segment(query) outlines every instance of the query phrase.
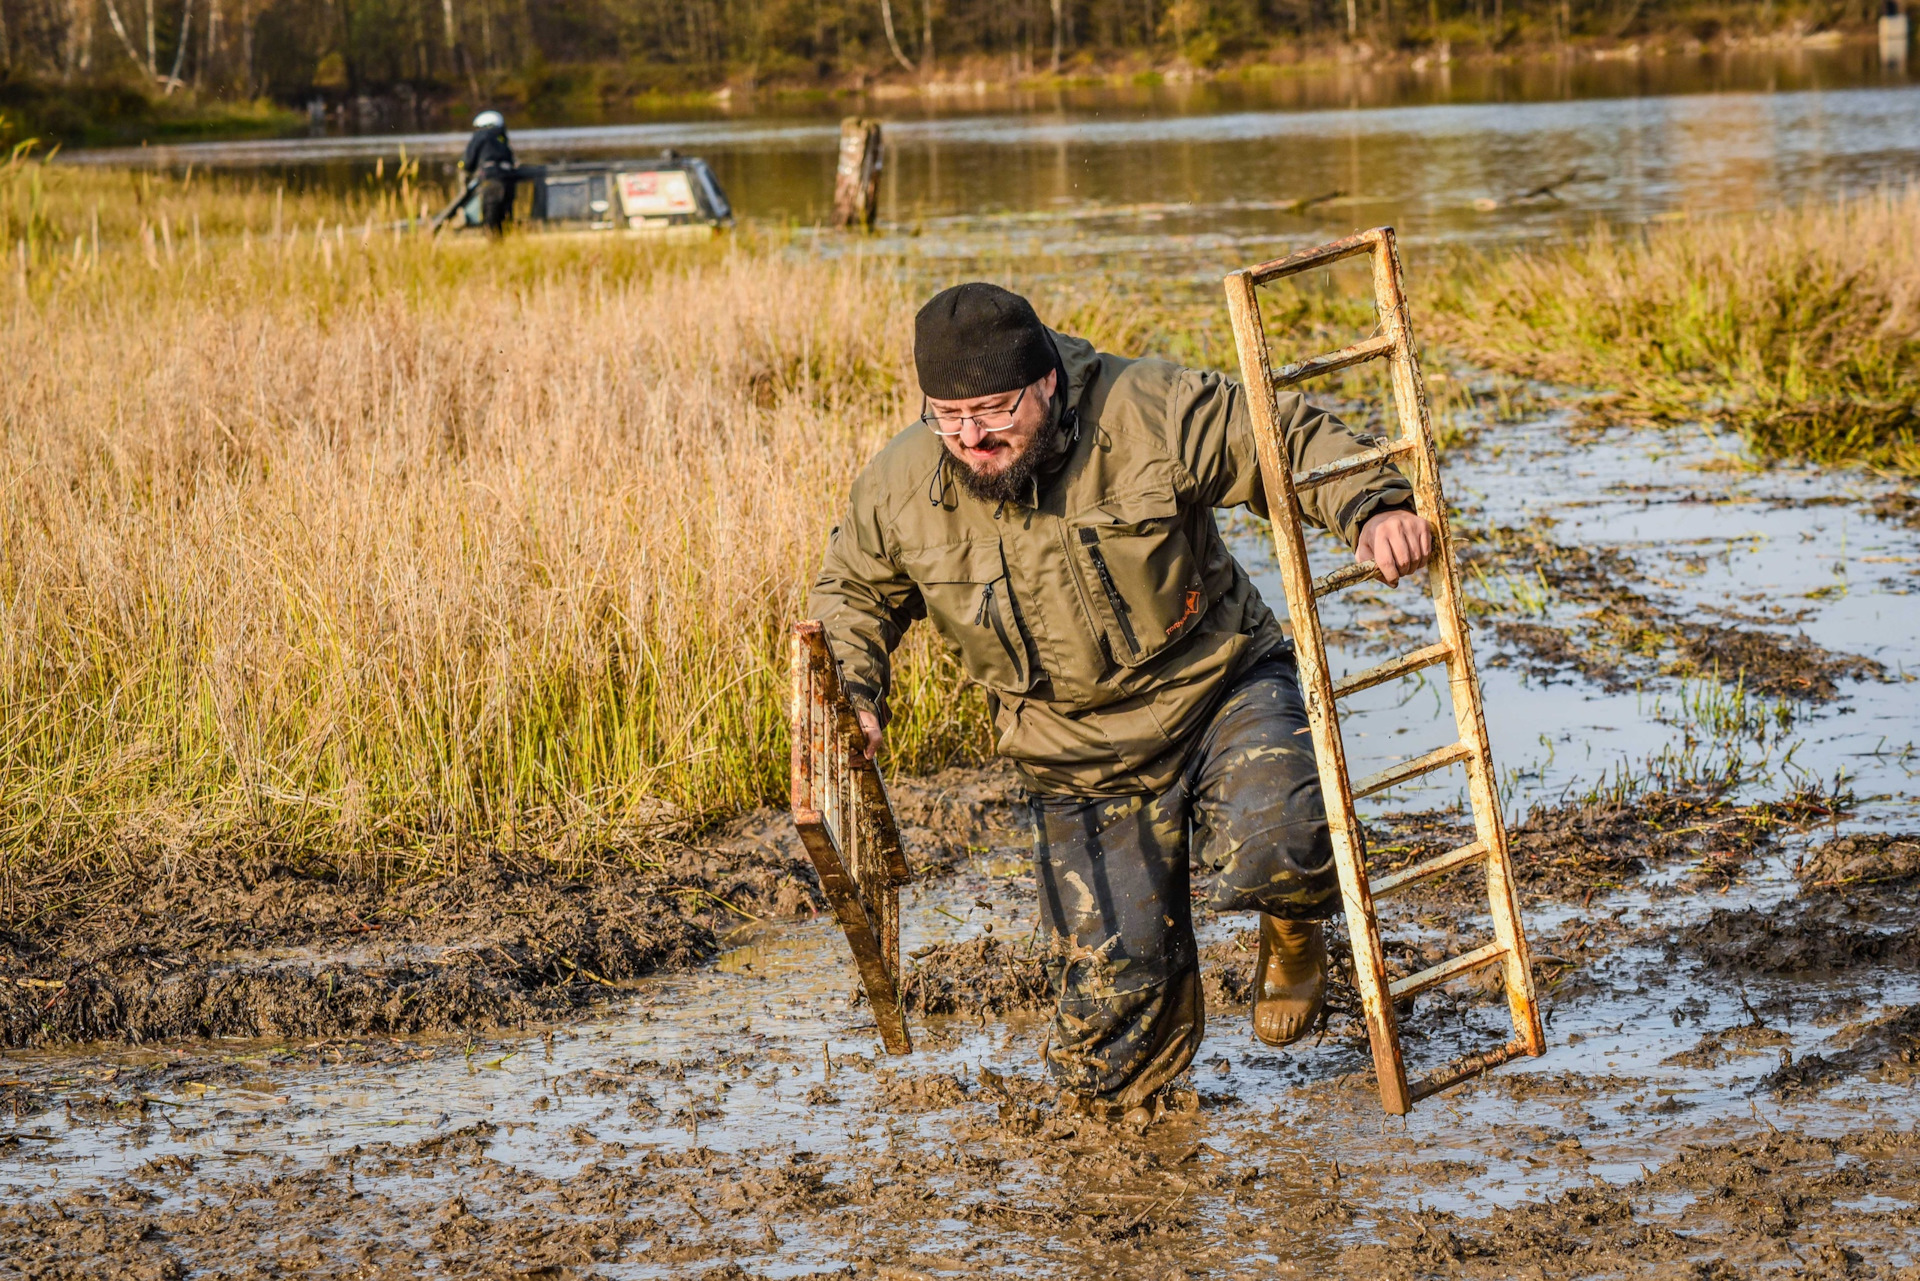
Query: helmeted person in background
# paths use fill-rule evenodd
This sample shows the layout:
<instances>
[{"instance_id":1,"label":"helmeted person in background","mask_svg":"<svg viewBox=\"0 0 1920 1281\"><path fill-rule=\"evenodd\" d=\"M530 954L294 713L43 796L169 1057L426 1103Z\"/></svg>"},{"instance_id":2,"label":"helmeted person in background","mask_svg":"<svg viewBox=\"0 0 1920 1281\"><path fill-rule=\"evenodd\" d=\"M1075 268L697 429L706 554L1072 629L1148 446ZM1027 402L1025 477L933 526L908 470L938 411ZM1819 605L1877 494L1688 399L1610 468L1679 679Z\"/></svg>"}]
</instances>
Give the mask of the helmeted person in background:
<instances>
[{"instance_id":1,"label":"helmeted person in background","mask_svg":"<svg viewBox=\"0 0 1920 1281\"><path fill-rule=\"evenodd\" d=\"M467 181L479 178L483 226L489 234L499 234L511 215L515 190L515 161L502 114L488 109L476 116L473 122L474 131L461 162L461 170Z\"/></svg>"},{"instance_id":2,"label":"helmeted person in background","mask_svg":"<svg viewBox=\"0 0 1920 1281\"><path fill-rule=\"evenodd\" d=\"M1154 1116L1156 1097L1192 1061L1205 1018L1189 899L1189 849L1212 875L1208 906L1262 914L1251 1017L1256 1038L1280 1046L1309 1032L1324 1005L1326 956L1322 922L1337 908L1337 876L1291 643L1218 532L1215 508L1267 509L1245 392L1233 380L1155 359L1126 359L1045 327L1026 299L987 283L965 283L937 294L916 316L915 362L925 401L921 419L894 438L854 480L847 517L834 529L808 608L825 625L873 753L887 726L891 654L914 619L928 618L987 697L1000 754L1016 762L1027 788L1048 975L1058 1002L1046 1058L1066 1108L1143 1123ZM1391 584L1427 562L1432 538L1402 474L1378 465L1301 494L1306 518L1339 534ZM1278 397L1290 466L1303 471L1370 448L1374 443L1289 391Z\"/></svg>"}]
</instances>

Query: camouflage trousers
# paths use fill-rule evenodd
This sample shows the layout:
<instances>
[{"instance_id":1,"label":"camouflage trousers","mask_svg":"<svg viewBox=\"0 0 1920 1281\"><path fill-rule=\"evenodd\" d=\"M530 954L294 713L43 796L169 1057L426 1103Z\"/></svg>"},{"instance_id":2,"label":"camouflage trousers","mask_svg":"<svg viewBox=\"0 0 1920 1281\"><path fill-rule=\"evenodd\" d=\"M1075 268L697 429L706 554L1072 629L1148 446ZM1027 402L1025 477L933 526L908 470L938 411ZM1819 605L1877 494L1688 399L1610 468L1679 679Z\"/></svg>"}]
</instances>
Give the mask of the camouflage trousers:
<instances>
[{"instance_id":1,"label":"camouflage trousers","mask_svg":"<svg viewBox=\"0 0 1920 1281\"><path fill-rule=\"evenodd\" d=\"M1259 911L1294 920L1326 919L1337 909L1338 887L1313 751L1291 652L1262 659L1233 686L1214 711L1178 783L1160 795L1108 798L1031 795L1035 869L1056 1014L1046 1055L1050 1073L1062 1087L1100 1109L1122 1112L1152 1097L1190 1063L1203 1033L1204 1015L1191 913L1189 855L1213 875L1207 904L1218 911Z\"/></svg>"}]
</instances>

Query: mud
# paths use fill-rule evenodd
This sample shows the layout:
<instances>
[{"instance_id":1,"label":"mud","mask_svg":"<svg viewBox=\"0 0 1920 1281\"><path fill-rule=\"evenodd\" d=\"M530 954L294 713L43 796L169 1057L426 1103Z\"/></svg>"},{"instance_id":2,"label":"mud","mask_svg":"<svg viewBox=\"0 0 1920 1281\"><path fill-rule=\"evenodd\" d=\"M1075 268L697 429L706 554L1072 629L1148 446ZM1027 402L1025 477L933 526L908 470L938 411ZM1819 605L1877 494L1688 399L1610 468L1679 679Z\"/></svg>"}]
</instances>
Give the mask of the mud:
<instances>
[{"instance_id":1,"label":"mud","mask_svg":"<svg viewBox=\"0 0 1920 1281\"><path fill-rule=\"evenodd\" d=\"M1920 1075L1920 1006L1910 1005L1847 1024L1833 1039L1836 1048L1795 1060L1788 1054L1779 1068L1765 1078L1764 1085L1776 1094L1821 1089L1860 1075L1874 1081L1910 1086Z\"/></svg>"},{"instance_id":2,"label":"mud","mask_svg":"<svg viewBox=\"0 0 1920 1281\"><path fill-rule=\"evenodd\" d=\"M1669 956L1688 955L1708 967L1739 975L1779 975L1840 972L1866 967L1885 972L1920 967L1920 903L1914 902L1909 883L1920 871L1920 840L1897 833L1848 834L1809 846L1793 869L1802 893L1784 903L1764 907L1716 908L1705 918L1668 935Z\"/></svg>"},{"instance_id":3,"label":"mud","mask_svg":"<svg viewBox=\"0 0 1920 1281\"><path fill-rule=\"evenodd\" d=\"M1681 930L1675 935L1674 954L1689 953L1710 967L1741 975L1767 975L1838 972L1868 965L1880 969L1920 967L1920 938L1906 930L1886 931L1849 922L1844 914L1811 907L1784 917L1767 909L1715 909L1705 922Z\"/></svg>"},{"instance_id":4,"label":"mud","mask_svg":"<svg viewBox=\"0 0 1920 1281\"><path fill-rule=\"evenodd\" d=\"M1529 902L1590 902L1595 894L1621 888L1650 870L1684 859L1691 863L1680 890L1730 883L1745 865L1776 847L1781 838L1844 814L1852 803L1850 795L1817 788L1802 789L1775 800L1737 801L1723 785L1706 785L1683 791L1656 791L1632 796L1538 808L1508 832L1514 872ZM1438 855L1472 839L1472 827L1455 812L1388 813L1369 829L1370 865L1378 871L1394 871ZM1426 906L1467 906L1484 901L1484 887L1473 874L1456 873L1410 888L1400 898Z\"/></svg>"},{"instance_id":5,"label":"mud","mask_svg":"<svg viewBox=\"0 0 1920 1281\"><path fill-rule=\"evenodd\" d=\"M1894 491L1879 496L1869 505L1868 512L1879 519L1913 528L1920 529L1920 498L1906 491Z\"/></svg>"},{"instance_id":6,"label":"mud","mask_svg":"<svg viewBox=\"0 0 1920 1281\"><path fill-rule=\"evenodd\" d=\"M1911 1246L1920 1216L1910 1204L1894 1210L1862 1209L1858 1203L1911 1197L1920 1183L1920 1143L1911 1132L1877 1129L1835 1141L1777 1134L1689 1150L1658 1172L1627 1184L1576 1190L1541 1204L1499 1210L1472 1222L1451 1214L1408 1214L1396 1241L1352 1250L1340 1261L1389 1278L1644 1275L1719 1279L1762 1275L1815 1276L1911 1276L1912 1269L1881 1266Z\"/></svg>"},{"instance_id":7,"label":"mud","mask_svg":"<svg viewBox=\"0 0 1920 1281\"><path fill-rule=\"evenodd\" d=\"M1813 847L1796 870L1798 876L1807 889L1849 895L1891 893L1920 876L1920 836L1885 833L1845 835Z\"/></svg>"},{"instance_id":8,"label":"mud","mask_svg":"<svg viewBox=\"0 0 1920 1281\"><path fill-rule=\"evenodd\" d=\"M1843 682L1886 679L1887 669L1875 659L1828 650L1804 636L1772 629L1798 621L1802 614L1775 601L1761 613L1720 608L1720 612L1751 625L1737 626L1701 617L1702 611L1654 587L1654 579L1623 549L1562 543L1553 537L1554 520L1543 516L1525 526L1469 527L1462 562L1483 611L1497 616L1493 631L1508 651L1488 658L1488 666L1518 665L1544 679L1580 678L1609 690L1627 690L1652 677L1711 677L1768 696L1823 702L1838 698ZM1499 616L1543 611L1552 615L1550 622ZM1750 624L1772 624L1763 631Z\"/></svg>"},{"instance_id":9,"label":"mud","mask_svg":"<svg viewBox=\"0 0 1920 1281\"><path fill-rule=\"evenodd\" d=\"M974 1013L1001 1015L1016 1011L1035 1011L1053 1008L1041 956L1029 939L1025 945L1013 945L990 934L973 940L929 946L909 954L901 996L911 1013L938 1015Z\"/></svg>"},{"instance_id":10,"label":"mud","mask_svg":"<svg viewBox=\"0 0 1920 1281\"><path fill-rule=\"evenodd\" d=\"M604 851L563 867L495 851L452 871L408 881L282 861L159 861L85 897L78 908L37 912L0 934L0 1047L99 1041L138 1043L185 1038L325 1038L526 1028L603 1004L638 979L710 960L728 935L751 923L815 916L823 905L815 876L784 813L763 810L729 824L706 839ZM923 875L945 870L964 849L1004 840L1016 822L1011 773L999 769L959 771L901 783L894 789L910 863Z\"/></svg>"}]
</instances>

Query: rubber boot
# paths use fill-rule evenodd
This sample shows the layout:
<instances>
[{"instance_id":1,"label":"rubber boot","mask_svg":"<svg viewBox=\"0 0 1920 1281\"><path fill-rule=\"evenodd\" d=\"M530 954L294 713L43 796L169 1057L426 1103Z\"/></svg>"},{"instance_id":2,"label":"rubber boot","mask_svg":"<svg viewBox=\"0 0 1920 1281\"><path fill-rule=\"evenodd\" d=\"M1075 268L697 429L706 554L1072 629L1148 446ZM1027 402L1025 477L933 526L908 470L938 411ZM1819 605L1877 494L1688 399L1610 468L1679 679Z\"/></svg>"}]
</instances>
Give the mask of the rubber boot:
<instances>
[{"instance_id":1,"label":"rubber boot","mask_svg":"<svg viewBox=\"0 0 1920 1281\"><path fill-rule=\"evenodd\" d=\"M1326 991L1327 955L1322 921L1296 922L1261 914L1260 941L1254 974L1251 1016L1254 1036L1265 1044L1278 1047L1293 1043L1311 1030L1321 1015Z\"/></svg>"}]
</instances>

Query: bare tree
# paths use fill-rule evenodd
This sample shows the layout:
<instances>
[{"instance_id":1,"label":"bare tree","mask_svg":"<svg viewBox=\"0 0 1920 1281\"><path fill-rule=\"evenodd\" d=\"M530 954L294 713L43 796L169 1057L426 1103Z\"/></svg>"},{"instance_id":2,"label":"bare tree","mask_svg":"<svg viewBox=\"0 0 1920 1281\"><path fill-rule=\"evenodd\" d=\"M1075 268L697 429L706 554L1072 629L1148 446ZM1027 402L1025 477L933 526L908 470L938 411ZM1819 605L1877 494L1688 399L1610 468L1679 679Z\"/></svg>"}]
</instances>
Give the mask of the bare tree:
<instances>
[{"instance_id":1,"label":"bare tree","mask_svg":"<svg viewBox=\"0 0 1920 1281\"><path fill-rule=\"evenodd\" d=\"M214 67L219 43L219 30L221 14L221 0L209 0L208 19L201 57L196 65L195 86L199 86L210 69Z\"/></svg>"},{"instance_id":2,"label":"bare tree","mask_svg":"<svg viewBox=\"0 0 1920 1281\"><path fill-rule=\"evenodd\" d=\"M884 29L888 44L894 56L909 73L917 70L914 63L906 57L897 39L890 0L880 0Z\"/></svg>"},{"instance_id":3,"label":"bare tree","mask_svg":"<svg viewBox=\"0 0 1920 1281\"><path fill-rule=\"evenodd\" d=\"M152 69L149 63L143 60L137 51L119 14L113 0L104 0L111 25L133 64L152 74Z\"/></svg>"},{"instance_id":4,"label":"bare tree","mask_svg":"<svg viewBox=\"0 0 1920 1281\"><path fill-rule=\"evenodd\" d=\"M190 39L192 16L192 0L183 0L181 27L177 37L175 54L172 66L166 81L165 92L170 95L173 90L182 85L180 77L184 62L184 58Z\"/></svg>"}]
</instances>

